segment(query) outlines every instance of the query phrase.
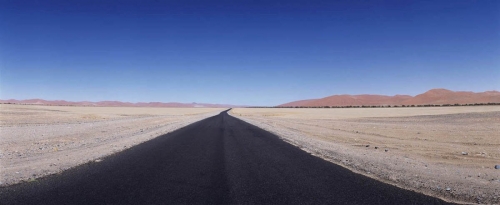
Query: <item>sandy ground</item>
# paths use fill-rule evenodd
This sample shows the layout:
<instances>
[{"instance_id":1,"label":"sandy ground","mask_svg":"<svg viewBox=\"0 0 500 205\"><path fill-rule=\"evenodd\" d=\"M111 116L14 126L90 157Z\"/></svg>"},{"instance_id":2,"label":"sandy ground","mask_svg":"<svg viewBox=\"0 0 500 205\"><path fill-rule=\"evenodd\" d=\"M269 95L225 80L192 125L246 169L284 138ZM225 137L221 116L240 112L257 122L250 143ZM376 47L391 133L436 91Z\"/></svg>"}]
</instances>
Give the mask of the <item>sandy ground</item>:
<instances>
[{"instance_id":1,"label":"sandy ground","mask_svg":"<svg viewBox=\"0 0 500 205\"><path fill-rule=\"evenodd\" d=\"M251 108L239 108L229 111L232 115L278 135L284 140L310 153L370 177L404 188L420 192L454 202L500 204L500 170L493 169L495 165L500 164L500 106L479 106L475 107L382 108L321 109Z\"/></svg>"},{"instance_id":2,"label":"sandy ground","mask_svg":"<svg viewBox=\"0 0 500 205\"><path fill-rule=\"evenodd\" d=\"M20 182L33 180L39 177L55 173L89 161L97 161L104 156L123 150L140 143L206 118L217 114L226 109L216 108L154 108L90 107L39 106L29 105L13 105L1 104L0 109L0 187Z\"/></svg>"}]
</instances>

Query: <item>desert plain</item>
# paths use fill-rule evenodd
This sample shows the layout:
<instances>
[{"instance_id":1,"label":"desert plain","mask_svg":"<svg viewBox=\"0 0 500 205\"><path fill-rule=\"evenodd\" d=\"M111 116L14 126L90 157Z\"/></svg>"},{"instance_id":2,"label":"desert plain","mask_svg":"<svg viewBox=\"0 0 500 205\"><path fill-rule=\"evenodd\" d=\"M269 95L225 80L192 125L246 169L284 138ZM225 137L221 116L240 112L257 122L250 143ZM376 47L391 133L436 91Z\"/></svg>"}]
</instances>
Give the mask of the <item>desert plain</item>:
<instances>
[{"instance_id":1,"label":"desert plain","mask_svg":"<svg viewBox=\"0 0 500 205\"><path fill-rule=\"evenodd\" d=\"M347 168L353 171L399 187L420 192L454 202L500 204L500 170L494 169L495 165L500 164L500 106L465 106L459 107L370 108L233 108L229 114L275 134L285 141L323 159ZM226 109L220 108L161 108L139 107L92 107L20 105L0 104L0 164L2 168L0 174L0 185L5 186L25 181L33 181L40 177L57 173L75 166L91 161L98 163L104 157L217 114Z\"/></svg>"},{"instance_id":2,"label":"desert plain","mask_svg":"<svg viewBox=\"0 0 500 205\"><path fill-rule=\"evenodd\" d=\"M403 188L420 192L454 202L494 204L500 203L500 170L494 167L500 163L500 106L466 106L462 107L427 107L405 108L287 108L233 108L229 113L234 116L273 133L277 135L285 141L319 157L345 167L353 171Z\"/></svg>"},{"instance_id":3,"label":"desert plain","mask_svg":"<svg viewBox=\"0 0 500 205\"><path fill-rule=\"evenodd\" d=\"M220 113L225 109L219 108L162 108L140 107L89 107L22 105L0 104L0 187L24 181L32 181L40 177L56 173L90 161L99 162L101 158L123 150L140 143L183 127L192 123Z\"/></svg>"}]
</instances>

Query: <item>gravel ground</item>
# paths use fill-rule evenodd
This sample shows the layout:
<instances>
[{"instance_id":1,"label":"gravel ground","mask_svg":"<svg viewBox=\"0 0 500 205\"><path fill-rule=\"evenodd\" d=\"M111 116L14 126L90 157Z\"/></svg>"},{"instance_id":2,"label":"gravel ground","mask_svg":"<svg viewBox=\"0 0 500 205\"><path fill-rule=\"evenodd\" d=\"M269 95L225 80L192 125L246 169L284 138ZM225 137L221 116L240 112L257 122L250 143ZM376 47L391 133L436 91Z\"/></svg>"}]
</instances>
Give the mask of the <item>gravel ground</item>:
<instances>
[{"instance_id":1,"label":"gravel ground","mask_svg":"<svg viewBox=\"0 0 500 205\"><path fill-rule=\"evenodd\" d=\"M420 192L454 202L489 204L500 204L500 171L494 168L495 164L500 164L500 116L499 107L487 109L479 108L480 112L463 111L464 113L443 111L427 113L421 116L422 110L414 109L414 116L403 116L411 115L410 110L403 110L407 114L397 114L398 110L385 109L387 116L398 116L396 117L375 117L371 114L364 114L371 117L363 117L363 113L369 113L371 109L352 109L352 115L348 115L349 109L339 109L346 117L334 117L336 108L322 111L302 109L302 114L280 109L261 109L253 111L249 109L233 109L230 114L254 125L274 133L287 142L317 156L350 169L355 172L404 188ZM383 109L374 111L384 113Z\"/></svg>"},{"instance_id":2,"label":"gravel ground","mask_svg":"<svg viewBox=\"0 0 500 205\"><path fill-rule=\"evenodd\" d=\"M0 200L2 204L38 204L169 204L399 204L427 205L438 204L449 204L438 199L395 187L355 173L311 155L283 141L271 133L232 117L224 113L187 126L179 130L151 140L114 155L104 158L98 163L89 163L56 175L9 187L0 187Z\"/></svg>"},{"instance_id":3,"label":"gravel ground","mask_svg":"<svg viewBox=\"0 0 500 205\"><path fill-rule=\"evenodd\" d=\"M0 174L0 186L5 186L23 181L29 181L46 175L53 174L90 161L98 161L104 156L119 152L132 146L180 128L192 123L220 113L224 109L192 108L184 108L180 109L162 108L141 109L131 108L94 108L38 106L1 105L0 148L0 163L2 167Z\"/></svg>"}]
</instances>

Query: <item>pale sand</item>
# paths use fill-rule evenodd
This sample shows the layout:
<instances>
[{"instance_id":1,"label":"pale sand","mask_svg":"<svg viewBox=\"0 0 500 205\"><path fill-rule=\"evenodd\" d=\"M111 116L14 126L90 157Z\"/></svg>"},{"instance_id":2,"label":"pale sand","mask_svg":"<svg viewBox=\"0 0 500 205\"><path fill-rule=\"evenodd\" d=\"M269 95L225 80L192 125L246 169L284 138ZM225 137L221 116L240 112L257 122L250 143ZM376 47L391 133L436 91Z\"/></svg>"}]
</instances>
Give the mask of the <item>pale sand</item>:
<instances>
[{"instance_id":1,"label":"pale sand","mask_svg":"<svg viewBox=\"0 0 500 205\"><path fill-rule=\"evenodd\" d=\"M500 163L500 106L476 106L474 107L435 107L413 108L373 108L317 109L259 108L237 108L230 111L232 115L276 134L284 140L313 154L367 176L408 189L456 202L500 204L500 170L495 170L494 166Z\"/></svg>"},{"instance_id":2,"label":"pale sand","mask_svg":"<svg viewBox=\"0 0 500 205\"><path fill-rule=\"evenodd\" d=\"M0 187L24 181L34 180L39 177L59 172L90 161L98 160L103 157L123 150L140 143L175 130L197 121L216 115L226 109L218 108L146 108L124 107L74 107L52 106L17 105L1 104L0 109L0 169Z\"/></svg>"}]
</instances>

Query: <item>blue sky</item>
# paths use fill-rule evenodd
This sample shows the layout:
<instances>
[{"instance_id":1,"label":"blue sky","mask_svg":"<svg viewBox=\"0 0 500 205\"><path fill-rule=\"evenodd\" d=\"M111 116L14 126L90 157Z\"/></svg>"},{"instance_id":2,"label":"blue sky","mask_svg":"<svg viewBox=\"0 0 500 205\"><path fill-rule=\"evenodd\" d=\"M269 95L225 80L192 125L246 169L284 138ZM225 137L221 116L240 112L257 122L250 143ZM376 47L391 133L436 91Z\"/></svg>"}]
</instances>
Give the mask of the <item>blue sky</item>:
<instances>
[{"instance_id":1,"label":"blue sky","mask_svg":"<svg viewBox=\"0 0 500 205\"><path fill-rule=\"evenodd\" d=\"M473 91L500 90L500 1L493 0L403 1L162 1L116 1L112 0L76 1L2 1L0 7L0 99L21 99L40 98L52 100L89 101L114 100L133 102L195 102L249 105L276 105L296 100L325 97L336 94L382 94L386 95L405 94L415 95L433 88Z\"/></svg>"}]
</instances>

